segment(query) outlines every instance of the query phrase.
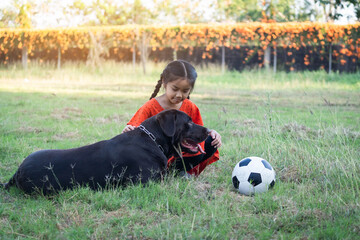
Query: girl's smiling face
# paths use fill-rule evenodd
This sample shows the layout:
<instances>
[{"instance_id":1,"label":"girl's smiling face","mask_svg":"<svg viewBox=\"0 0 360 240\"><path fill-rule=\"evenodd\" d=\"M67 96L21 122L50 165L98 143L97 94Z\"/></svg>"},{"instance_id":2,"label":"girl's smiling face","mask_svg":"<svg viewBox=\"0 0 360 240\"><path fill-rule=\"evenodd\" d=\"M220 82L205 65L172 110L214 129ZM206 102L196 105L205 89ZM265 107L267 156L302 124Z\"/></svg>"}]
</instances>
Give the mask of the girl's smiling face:
<instances>
[{"instance_id":1,"label":"girl's smiling face","mask_svg":"<svg viewBox=\"0 0 360 240\"><path fill-rule=\"evenodd\" d=\"M171 104L178 104L188 98L189 95L191 91L192 87L187 78L179 78L179 79L169 82L166 84L164 84L165 90L165 94L167 98Z\"/></svg>"}]
</instances>

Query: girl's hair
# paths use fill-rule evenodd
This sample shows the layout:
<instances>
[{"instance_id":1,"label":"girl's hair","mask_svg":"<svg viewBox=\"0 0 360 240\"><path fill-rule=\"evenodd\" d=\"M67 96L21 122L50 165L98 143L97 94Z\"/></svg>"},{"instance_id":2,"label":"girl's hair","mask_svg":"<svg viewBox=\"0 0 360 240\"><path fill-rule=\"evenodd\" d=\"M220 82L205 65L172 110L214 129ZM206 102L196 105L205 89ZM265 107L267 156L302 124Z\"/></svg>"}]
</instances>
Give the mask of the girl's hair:
<instances>
[{"instance_id":1,"label":"girl's hair","mask_svg":"<svg viewBox=\"0 0 360 240\"><path fill-rule=\"evenodd\" d=\"M161 74L154 91L150 98L151 99L157 96L158 93L162 85L179 79L180 78L186 78L189 82L191 86L191 88L190 92L193 90L197 76L197 73L195 69L189 62L182 60L176 60L171 62L166 66L166 67Z\"/></svg>"}]
</instances>

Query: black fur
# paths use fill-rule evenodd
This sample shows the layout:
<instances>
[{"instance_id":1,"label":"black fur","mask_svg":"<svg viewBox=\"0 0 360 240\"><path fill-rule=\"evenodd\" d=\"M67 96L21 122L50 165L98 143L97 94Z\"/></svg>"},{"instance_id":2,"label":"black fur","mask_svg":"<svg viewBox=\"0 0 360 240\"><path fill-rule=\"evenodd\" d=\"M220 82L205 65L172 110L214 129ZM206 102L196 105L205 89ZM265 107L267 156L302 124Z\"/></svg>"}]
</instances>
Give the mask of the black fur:
<instances>
[{"instance_id":1,"label":"black fur","mask_svg":"<svg viewBox=\"0 0 360 240\"><path fill-rule=\"evenodd\" d=\"M195 142L201 142L205 140L208 135L208 129L193 123L188 115L180 111L174 110L166 110L144 121L142 125L157 138L155 142L145 132L138 128L134 130L116 136L109 140L102 141L89 145L77 148L62 150L43 150L32 153L25 159L13 176L5 186L7 190L10 186L15 186L27 193L39 192L45 195L58 192L60 190L71 189L76 186L82 186L86 185L95 190L104 188L109 185L114 186L124 186L129 183L145 183L151 180L159 180L166 170L168 158L175 154L174 147L178 145L183 139L190 139Z\"/></svg>"}]
</instances>

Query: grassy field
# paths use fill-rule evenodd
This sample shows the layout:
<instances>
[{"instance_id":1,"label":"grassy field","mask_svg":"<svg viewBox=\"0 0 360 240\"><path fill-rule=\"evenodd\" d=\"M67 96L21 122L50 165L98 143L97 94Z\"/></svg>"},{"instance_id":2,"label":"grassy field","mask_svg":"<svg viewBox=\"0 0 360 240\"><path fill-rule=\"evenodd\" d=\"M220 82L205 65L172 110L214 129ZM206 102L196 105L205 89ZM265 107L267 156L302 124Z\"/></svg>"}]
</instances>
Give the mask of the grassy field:
<instances>
[{"instance_id":1,"label":"grassy field","mask_svg":"<svg viewBox=\"0 0 360 240\"><path fill-rule=\"evenodd\" d=\"M14 188L9 192L0 189L0 239L225 239L360 239L360 74L328 74L324 72L282 73L272 74L261 71L229 72L222 75L219 67L199 68L199 76L191 99L199 106L206 126L217 130L222 136L223 144L220 161L208 167L198 178L186 179L169 176L164 181L151 183L146 187L136 185L123 189L116 189L94 192L86 188L63 192L52 197L28 196ZM110 138L120 133L127 122L138 108L148 99L165 64L150 64L147 75L142 75L140 67L133 69L131 65L108 63L101 68L93 69L76 63L65 65L61 71L49 66L30 65L26 71L16 66L0 70L0 182L7 182L24 158L32 152L40 149L71 148ZM277 182L271 191L251 197L241 195L234 190L231 180L232 169L238 161L249 156L259 156L268 160L276 170Z\"/></svg>"}]
</instances>

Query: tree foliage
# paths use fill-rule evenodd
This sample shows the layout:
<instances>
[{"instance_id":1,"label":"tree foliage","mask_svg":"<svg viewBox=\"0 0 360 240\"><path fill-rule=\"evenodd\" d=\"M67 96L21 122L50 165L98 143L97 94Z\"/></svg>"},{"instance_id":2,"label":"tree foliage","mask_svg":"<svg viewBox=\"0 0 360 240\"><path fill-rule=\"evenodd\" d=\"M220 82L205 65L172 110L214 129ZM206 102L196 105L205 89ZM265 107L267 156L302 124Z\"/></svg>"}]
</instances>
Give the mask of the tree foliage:
<instances>
[{"instance_id":1,"label":"tree foliage","mask_svg":"<svg viewBox=\"0 0 360 240\"><path fill-rule=\"evenodd\" d=\"M38 22L33 20L39 18L43 11L51 12L54 18L63 18L55 21L57 23L61 21L67 23L60 26L89 26L112 25L138 24L142 25L147 24L180 24L214 22L244 22L267 21L281 22L296 21L317 21L323 18L328 22L333 22L341 17L341 10L345 8L353 9L355 15L358 21L360 20L360 2L356 0L237 0L214 0L204 1L180 0L176 1L172 0L154 0L150 1L140 0L124 0L120 1L110 0L94 0L90 1L80 0L74 0L70 4L54 0L48 0L44 1L38 0L10 0L8 5L0 12L0 27L9 27L28 28L32 26L37 27ZM53 27L48 20L43 27Z\"/></svg>"},{"instance_id":2,"label":"tree foliage","mask_svg":"<svg viewBox=\"0 0 360 240\"><path fill-rule=\"evenodd\" d=\"M32 26L32 12L34 3L29 1L13 0L9 6L8 7L3 9L0 16L0 27L8 27L31 28Z\"/></svg>"},{"instance_id":3,"label":"tree foliage","mask_svg":"<svg viewBox=\"0 0 360 240\"><path fill-rule=\"evenodd\" d=\"M245 0L234 0L230 1L226 0L218 0L218 5L220 12L223 16L225 20L232 20L237 22L246 21L259 21L261 17L261 14L262 10L258 2L259 1Z\"/></svg>"},{"instance_id":4,"label":"tree foliage","mask_svg":"<svg viewBox=\"0 0 360 240\"><path fill-rule=\"evenodd\" d=\"M327 22L338 20L342 15L339 11L340 9L344 9L346 7L353 7L355 12L355 15L358 22L360 19L360 4L359 0L314 0L314 1L322 6L325 17Z\"/></svg>"}]
</instances>

